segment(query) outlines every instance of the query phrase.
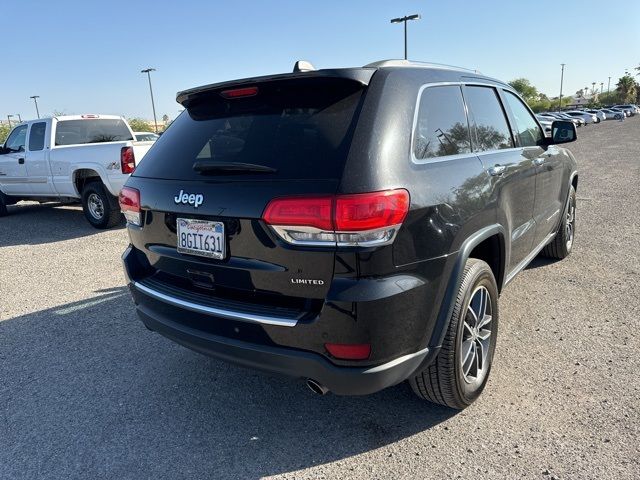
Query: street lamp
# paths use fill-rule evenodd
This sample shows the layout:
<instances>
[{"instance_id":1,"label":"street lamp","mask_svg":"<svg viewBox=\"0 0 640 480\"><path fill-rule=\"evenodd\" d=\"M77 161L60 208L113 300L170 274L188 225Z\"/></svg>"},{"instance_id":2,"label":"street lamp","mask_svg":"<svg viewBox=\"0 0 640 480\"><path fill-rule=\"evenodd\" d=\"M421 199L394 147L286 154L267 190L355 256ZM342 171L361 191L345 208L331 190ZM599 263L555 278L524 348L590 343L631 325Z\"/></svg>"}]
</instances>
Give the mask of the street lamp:
<instances>
[{"instance_id":1,"label":"street lamp","mask_svg":"<svg viewBox=\"0 0 640 480\"><path fill-rule=\"evenodd\" d=\"M38 120L40 118L39 113L38 105L37 103L37 99L40 97L37 95L36 95L28 97L34 100L37 116Z\"/></svg>"},{"instance_id":2,"label":"street lamp","mask_svg":"<svg viewBox=\"0 0 640 480\"><path fill-rule=\"evenodd\" d=\"M562 108L562 98L563 82L563 78L565 63L562 63L561 66L561 83L560 87L559 104L559 109L561 112Z\"/></svg>"},{"instance_id":3,"label":"street lamp","mask_svg":"<svg viewBox=\"0 0 640 480\"><path fill-rule=\"evenodd\" d=\"M417 20L421 19L421 14L414 14L406 16L395 18L390 20L390 23L404 23L404 59L407 60L407 22L411 20Z\"/></svg>"},{"instance_id":4,"label":"street lamp","mask_svg":"<svg viewBox=\"0 0 640 480\"><path fill-rule=\"evenodd\" d=\"M7 117L9 126L10 129L12 127L11 120L12 117L14 117L14 115L9 115L8 113Z\"/></svg>"},{"instance_id":5,"label":"street lamp","mask_svg":"<svg viewBox=\"0 0 640 480\"><path fill-rule=\"evenodd\" d=\"M20 123L22 122L21 116L20 114L16 114L18 118Z\"/></svg>"},{"instance_id":6,"label":"street lamp","mask_svg":"<svg viewBox=\"0 0 640 480\"><path fill-rule=\"evenodd\" d=\"M154 100L152 87L150 75L150 72L155 71L157 70L153 68L147 68L142 70L141 69L141 73L145 73L148 75L148 79L150 91L151 100L154 120L154 124L155 132L157 134L158 130L156 115Z\"/></svg>"}]
</instances>

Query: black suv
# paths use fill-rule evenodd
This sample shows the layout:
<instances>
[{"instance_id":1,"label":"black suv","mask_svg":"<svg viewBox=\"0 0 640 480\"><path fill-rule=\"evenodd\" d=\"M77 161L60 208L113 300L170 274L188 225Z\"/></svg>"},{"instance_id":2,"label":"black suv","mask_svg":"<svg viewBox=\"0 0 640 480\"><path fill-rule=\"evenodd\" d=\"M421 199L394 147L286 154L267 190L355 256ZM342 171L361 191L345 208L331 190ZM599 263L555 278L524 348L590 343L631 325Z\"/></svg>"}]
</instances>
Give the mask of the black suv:
<instances>
[{"instance_id":1,"label":"black suv","mask_svg":"<svg viewBox=\"0 0 640 480\"><path fill-rule=\"evenodd\" d=\"M487 380L496 343L499 293L539 252L558 259L570 254L574 237L577 172L572 154L556 145L576 139L573 122L555 121L548 139L533 114L509 85L465 69L400 61L385 61L357 68L302 71L215 84L180 92L176 98L186 109L158 140L125 185L120 197L131 241L123 257L127 278L140 317L148 328L194 350L249 367L300 377L317 393L369 394L407 379L420 397L455 408L464 408L478 397Z\"/></svg>"}]
</instances>

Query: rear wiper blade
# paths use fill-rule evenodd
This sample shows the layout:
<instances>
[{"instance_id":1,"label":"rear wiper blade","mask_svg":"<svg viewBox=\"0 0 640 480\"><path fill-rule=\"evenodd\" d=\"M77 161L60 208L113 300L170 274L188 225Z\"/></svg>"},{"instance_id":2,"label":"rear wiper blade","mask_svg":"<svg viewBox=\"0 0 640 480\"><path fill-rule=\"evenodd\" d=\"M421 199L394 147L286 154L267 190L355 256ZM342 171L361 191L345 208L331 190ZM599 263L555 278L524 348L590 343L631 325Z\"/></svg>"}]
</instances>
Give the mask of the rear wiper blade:
<instances>
[{"instance_id":1,"label":"rear wiper blade","mask_svg":"<svg viewBox=\"0 0 640 480\"><path fill-rule=\"evenodd\" d=\"M277 169L268 166L250 163L234 162L202 161L196 161L193 165L193 169L198 172L203 174L210 173L224 173L228 174L239 173L276 173Z\"/></svg>"}]
</instances>

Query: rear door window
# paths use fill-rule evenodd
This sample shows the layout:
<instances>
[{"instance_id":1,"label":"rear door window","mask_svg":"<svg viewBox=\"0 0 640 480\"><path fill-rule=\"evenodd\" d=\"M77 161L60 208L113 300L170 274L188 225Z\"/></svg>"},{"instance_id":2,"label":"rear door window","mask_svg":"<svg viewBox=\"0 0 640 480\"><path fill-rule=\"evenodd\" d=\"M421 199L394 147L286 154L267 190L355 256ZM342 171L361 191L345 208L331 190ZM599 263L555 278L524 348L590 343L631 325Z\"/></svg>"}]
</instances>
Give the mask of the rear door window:
<instances>
[{"instance_id":1,"label":"rear door window","mask_svg":"<svg viewBox=\"0 0 640 480\"><path fill-rule=\"evenodd\" d=\"M31 125L29 136L29 151L39 151L44 149L46 126L46 122L39 122Z\"/></svg>"},{"instance_id":2,"label":"rear door window","mask_svg":"<svg viewBox=\"0 0 640 480\"><path fill-rule=\"evenodd\" d=\"M413 153L416 159L421 160L452 155L471 153L471 144L468 124L460 86L437 86L425 88L421 94L413 137Z\"/></svg>"},{"instance_id":3,"label":"rear door window","mask_svg":"<svg viewBox=\"0 0 640 480\"><path fill-rule=\"evenodd\" d=\"M514 146L509 127L505 114L496 91L493 87L475 86L466 86L464 90L465 100L467 105L471 127L474 150L479 152L486 151L513 148Z\"/></svg>"},{"instance_id":4,"label":"rear door window","mask_svg":"<svg viewBox=\"0 0 640 480\"><path fill-rule=\"evenodd\" d=\"M258 94L245 98L224 98L219 91L207 91L190 101L187 110L180 115L160 138L135 171L135 176L166 179L201 180L216 173L205 174L194 170L194 162L247 163L273 168L277 172L264 178L305 178L324 179L340 177L350 145L364 88L359 83L337 79L314 79L302 81L284 81L258 84ZM256 173L237 173L231 177L256 176Z\"/></svg>"},{"instance_id":5,"label":"rear door window","mask_svg":"<svg viewBox=\"0 0 640 480\"><path fill-rule=\"evenodd\" d=\"M133 140L130 130L122 119L79 119L77 120L64 120L57 122L55 137L55 146L82 144Z\"/></svg>"}]
</instances>

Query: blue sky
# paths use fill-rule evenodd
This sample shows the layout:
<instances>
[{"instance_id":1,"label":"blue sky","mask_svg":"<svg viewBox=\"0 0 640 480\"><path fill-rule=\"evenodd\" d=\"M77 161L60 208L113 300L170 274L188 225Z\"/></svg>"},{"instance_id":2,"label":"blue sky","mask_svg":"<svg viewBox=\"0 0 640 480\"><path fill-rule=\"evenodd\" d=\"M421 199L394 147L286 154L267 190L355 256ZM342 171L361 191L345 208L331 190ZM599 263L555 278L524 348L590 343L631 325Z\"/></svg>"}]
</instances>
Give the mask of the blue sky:
<instances>
[{"instance_id":1,"label":"blue sky","mask_svg":"<svg viewBox=\"0 0 640 480\"><path fill-rule=\"evenodd\" d=\"M146 75L139 73L144 66L156 67L152 77L158 115L176 116L180 106L175 101L175 92L202 84L248 76L290 71L296 59L309 59L317 68L355 66L386 58L400 58L403 54L402 26L388 23L392 17L421 12L423 19L409 24L409 59L465 66L504 80L525 77L549 96L559 95L560 63L566 63L564 93L572 93L594 82L606 84L609 75L613 86L625 70L640 64L640 2L636 0L616 1L567 0L505 1L331 0L313 1L292 0L196 1L77 1L65 0L47 1L23 0L5 3L2 8L3 67L0 71L0 118L19 113L25 118L36 116L30 95L39 94L40 113L108 113L152 118Z\"/></svg>"}]
</instances>

